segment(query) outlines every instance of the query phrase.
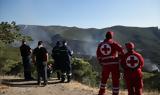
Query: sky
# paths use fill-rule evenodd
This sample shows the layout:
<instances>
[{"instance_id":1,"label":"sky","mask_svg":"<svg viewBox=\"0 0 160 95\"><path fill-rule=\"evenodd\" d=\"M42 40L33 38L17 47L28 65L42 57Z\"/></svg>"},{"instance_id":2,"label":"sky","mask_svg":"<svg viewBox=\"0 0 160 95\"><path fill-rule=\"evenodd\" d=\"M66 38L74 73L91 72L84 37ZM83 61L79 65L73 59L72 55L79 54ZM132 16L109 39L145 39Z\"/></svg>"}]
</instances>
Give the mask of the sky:
<instances>
[{"instance_id":1,"label":"sky","mask_svg":"<svg viewBox=\"0 0 160 95\"><path fill-rule=\"evenodd\" d=\"M2 21L6 21L10 22L15 20L17 24L38 25L46 25L44 26L53 25L57 25L73 27L74 26L82 28L102 28L109 27L117 25L129 26L144 27L160 27L160 0L0 0L0 22Z\"/></svg>"}]
</instances>

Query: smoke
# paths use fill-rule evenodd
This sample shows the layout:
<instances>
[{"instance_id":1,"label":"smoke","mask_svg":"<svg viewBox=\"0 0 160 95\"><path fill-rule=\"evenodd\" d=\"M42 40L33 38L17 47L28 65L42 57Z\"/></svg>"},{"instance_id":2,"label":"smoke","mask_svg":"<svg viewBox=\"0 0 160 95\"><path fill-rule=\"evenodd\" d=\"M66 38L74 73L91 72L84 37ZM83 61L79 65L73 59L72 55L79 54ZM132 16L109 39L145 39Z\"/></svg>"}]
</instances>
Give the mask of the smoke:
<instances>
[{"instance_id":1,"label":"smoke","mask_svg":"<svg viewBox=\"0 0 160 95\"><path fill-rule=\"evenodd\" d=\"M156 72L160 72L160 71L157 65L153 63L152 63L150 59L145 59L144 69L147 71L151 72L156 71Z\"/></svg>"},{"instance_id":2,"label":"smoke","mask_svg":"<svg viewBox=\"0 0 160 95\"><path fill-rule=\"evenodd\" d=\"M47 45L47 43L50 44L52 43L52 41L51 36L53 35L51 35L45 31L43 30L44 29L39 26L32 26L28 25L30 26L26 25L25 24L24 28L21 29L22 33L23 34L28 36L32 36L31 37L33 41L31 42L29 42L29 44L32 49L36 47L37 47L37 45L38 41L43 40L41 41L46 42L47 42L46 47Z\"/></svg>"}]
</instances>

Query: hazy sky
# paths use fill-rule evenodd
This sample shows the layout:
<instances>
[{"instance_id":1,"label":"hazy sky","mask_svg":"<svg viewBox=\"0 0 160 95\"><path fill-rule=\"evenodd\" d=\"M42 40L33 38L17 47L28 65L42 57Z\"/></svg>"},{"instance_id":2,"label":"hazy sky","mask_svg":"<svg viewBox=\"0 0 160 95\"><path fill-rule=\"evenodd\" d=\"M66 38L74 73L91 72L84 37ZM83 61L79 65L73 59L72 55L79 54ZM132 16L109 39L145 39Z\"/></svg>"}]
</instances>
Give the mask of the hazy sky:
<instances>
[{"instance_id":1,"label":"hazy sky","mask_svg":"<svg viewBox=\"0 0 160 95\"><path fill-rule=\"evenodd\" d=\"M54 25L71 26L75 26L83 28L90 28L92 27L97 28L101 28L108 27L116 25L135 26L142 27L160 26L160 0L0 0L0 21L16 21L18 25L19 24L40 25Z\"/></svg>"}]
</instances>

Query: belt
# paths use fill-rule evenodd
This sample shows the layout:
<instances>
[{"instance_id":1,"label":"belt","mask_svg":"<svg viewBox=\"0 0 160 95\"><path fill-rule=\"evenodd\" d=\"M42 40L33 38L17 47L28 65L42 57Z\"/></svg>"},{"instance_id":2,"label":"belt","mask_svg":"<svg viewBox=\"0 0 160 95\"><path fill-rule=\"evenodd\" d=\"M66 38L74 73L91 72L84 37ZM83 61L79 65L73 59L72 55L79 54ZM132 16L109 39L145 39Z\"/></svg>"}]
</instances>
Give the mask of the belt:
<instances>
[{"instance_id":1,"label":"belt","mask_svg":"<svg viewBox=\"0 0 160 95\"><path fill-rule=\"evenodd\" d=\"M117 64L119 64L119 62L110 62L104 63L104 62L100 64L106 65Z\"/></svg>"},{"instance_id":2,"label":"belt","mask_svg":"<svg viewBox=\"0 0 160 95\"><path fill-rule=\"evenodd\" d=\"M103 60L112 58L116 58L113 56L108 56L106 57L102 57L101 59Z\"/></svg>"}]
</instances>

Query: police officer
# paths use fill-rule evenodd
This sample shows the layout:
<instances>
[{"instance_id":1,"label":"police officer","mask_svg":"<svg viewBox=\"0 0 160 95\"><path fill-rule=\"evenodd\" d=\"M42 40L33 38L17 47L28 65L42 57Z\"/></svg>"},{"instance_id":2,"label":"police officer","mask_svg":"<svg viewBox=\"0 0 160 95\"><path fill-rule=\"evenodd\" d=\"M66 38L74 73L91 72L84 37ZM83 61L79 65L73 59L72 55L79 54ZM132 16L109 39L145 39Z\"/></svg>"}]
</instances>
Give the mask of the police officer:
<instances>
[{"instance_id":1,"label":"police officer","mask_svg":"<svg viewBox=\"0 0 160 95\"><path fill-rule=\"evenodd\" d=\"M60 50L60 41L57 41L55 47L53 47L52 52L52 57L54 60L54 66L53 64L54 71L55 69L57 73L57 77L60 81L60 73L61 63L60 59L61 61Z\"/></svg>"},{"instance_id":2,"label":"police officer","mask_svg":"<svg viewBox=\"0 0 160 95\"><path fill-rule=\"evenodd\" d=\"M142 77L142 68L144 65L144 60L142 56L140 55L142 54L140 54L134 50L135 47L133 43L131 42L129 43L127 43L125 44L127 49L127 53L123 56L121 63L122 66L124 70L124 79L125 79L128 91L128 95L142 95L143 82Z\"/></svg>"},{"instance_id":3,"label":"police officer","mask_svg":"<svg viewBox=\"0 0 160 95\"><path fill-rule=\"evenodd\" d=\"M60 56L61 60L61 65L62 63L61 68L62 75L61 78L61 82L64 82L65 80L66 74L67 76L67 82L70 82L71 80L71 74L72 76L71 67L71 57L73 53L73 51L71 51L67 45L67 43L64 39L64 41L62 41L62 46L60 48L60 54L61 58Z\"/></svg>"},{"instance_id":4,"label":"police officer","mask_svg":"<svg viewBox=\"0 0 160 95\"><path fill-rule=\"evenodd\" d=\"M25 40L22 40L22 45L20 46L20 50L22 58L24 70L24 76L25 80L32 80L33 78L31 76L31 63L30 56L32 51L30 47L27 45Z\"/></svg>"},{"instance_id":5,"label":"police officer","mask_svg":"<svg viewBox=\"0 0 160 95\"><path fill-rule=\"evenodd\" d=\"M117 42L113 40L113 36L114 32L110 31L109 30L106 34L106 39L98 45L97 51L96 55L97 53L97 58L99 62L102 67L102 75L100 87L99 94L97 95L104 95L105 91L106 84L107 80L109 78L110 72L112 75L112 86L113 84L112 93L113 91L112 95L118 95L119 93L119 80L120 76L119 65L119 61L120 57L124 54L121 45L117 43Z\"/></svg>"},{"instance_id":6,"label":"police officer","mask_svg":"<svg viewBox=\"0 0 160 95\"><path fill-rule=\"evenodd\" d=\"M43 42L41 41L38 42L38 47L34 49L32 58L33 62L33 64L34 62L37 68L38 78L37 80L39 85L41 85L41 78L42 78L44 82L44 86L47 85L47 65L48 57L48 53L46 49L43 45Z\"/></svg>"}]
</instances>

